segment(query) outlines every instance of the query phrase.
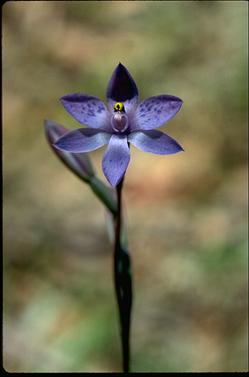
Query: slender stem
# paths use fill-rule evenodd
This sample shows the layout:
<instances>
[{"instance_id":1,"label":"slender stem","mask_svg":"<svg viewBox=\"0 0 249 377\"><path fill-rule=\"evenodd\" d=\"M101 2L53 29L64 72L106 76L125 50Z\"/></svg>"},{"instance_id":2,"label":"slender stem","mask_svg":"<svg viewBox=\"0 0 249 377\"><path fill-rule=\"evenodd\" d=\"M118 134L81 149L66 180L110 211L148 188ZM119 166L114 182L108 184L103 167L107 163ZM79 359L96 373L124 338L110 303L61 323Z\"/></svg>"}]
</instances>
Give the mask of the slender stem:
<instances>
[{"instance_id":1,"label":"slender stem","mask_svg":"<svg viewBox=\"0 0 249 377\"><path fill-rule=\"evenodd\" d=\"M122 179L116 188L117 194L117 211L116 220L115 239L115 255L120 247L121 237L122 216L122 190L124 179L123 177Z\"/></svg>"},{"instance_id":2,"label":"slender stem","mask_svg":"<svg viewBox=\"0 0 249 377\"><path fill-rule=\"evenodd\" d=\"M118 305L120 321L122 345L123 367L123 372L129 372L130 347L129 346L130 319L131 305L131 286L130 265L130 261L129 256L127 251L123 249L122 244L121 238L122 232L122 194L123 178L116 187L117 193L117 213L115 218L116 222L115 235L114 262L114 272L115 288Z\"/></svg>"}]
</instances>

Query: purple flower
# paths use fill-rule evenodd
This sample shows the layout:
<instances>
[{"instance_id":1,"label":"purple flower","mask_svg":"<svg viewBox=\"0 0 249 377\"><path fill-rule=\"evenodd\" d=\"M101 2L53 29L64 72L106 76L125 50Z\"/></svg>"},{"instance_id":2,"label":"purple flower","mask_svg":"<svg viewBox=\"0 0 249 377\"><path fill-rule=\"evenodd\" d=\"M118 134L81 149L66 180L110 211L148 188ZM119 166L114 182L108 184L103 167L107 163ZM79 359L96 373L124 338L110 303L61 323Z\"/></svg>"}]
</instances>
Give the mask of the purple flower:
<instances>
[{"instance_id":1,"label":"purple flower","mask_svg":"<svg viewBox=\"0 0 249 377\"><path fill-rule=\"evenodd\" d=\"M60 150L67 151L73 153L79 153L93 151L108 143L108 146L103 158L102 163L103 172L112 186L116 186L124 176L130 160L130 153L129 142L142 151L163 155L176 153L184 150L174 139L160 131L154 129L161 126L174 117L181 107L183 102L180 98L170 95L161 95L148 98L139 104L138 101L138 90L135 82L126 68L120 62L113 73L107 89L107 98L108 108L99 98L80 93L65 95L60 99L65 108L77 121L88 126L90 128L80 128L69 132L62 137L53 145Z\"/></svg>"}]
</instances>

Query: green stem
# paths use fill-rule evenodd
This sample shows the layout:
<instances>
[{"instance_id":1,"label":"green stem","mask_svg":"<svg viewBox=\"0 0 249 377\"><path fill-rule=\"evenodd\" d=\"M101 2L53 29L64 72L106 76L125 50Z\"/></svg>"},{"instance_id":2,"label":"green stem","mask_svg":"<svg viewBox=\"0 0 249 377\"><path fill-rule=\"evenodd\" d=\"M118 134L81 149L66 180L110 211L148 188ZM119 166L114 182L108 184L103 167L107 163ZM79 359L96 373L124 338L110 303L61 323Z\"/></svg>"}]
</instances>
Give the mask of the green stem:
<instances>
[{"instance_id":1,"label":"green stem","mask_svg":"<svg viewBox=\"0 0 249 377\"><path fill-rule=\"evenodd\" d=\"M121 331L122 348L123 364L123 372L129 372L130 356L129 333L130 335L130 322L132 298L131 276L130 265L130 260L128 252L122 242L122 194L123 178L119 184L118 184L116 189L117 193L117 213L115 217L115 234L114 257L114 274L115 288L118 305L120 321Z\"/></svg>"},{"instance_id":2,"label":"green stem","mask_svg":"<svg viewBox=\"0 0 249 377\"><path fill-rule=\"evenodd\" d=\"M98 178L94 176L90 178L89 183L90 186L93 191L96 195L110 211L114 216L117 214L117 202L115 197L115 193Z\"/></svg>"}]
</instances>

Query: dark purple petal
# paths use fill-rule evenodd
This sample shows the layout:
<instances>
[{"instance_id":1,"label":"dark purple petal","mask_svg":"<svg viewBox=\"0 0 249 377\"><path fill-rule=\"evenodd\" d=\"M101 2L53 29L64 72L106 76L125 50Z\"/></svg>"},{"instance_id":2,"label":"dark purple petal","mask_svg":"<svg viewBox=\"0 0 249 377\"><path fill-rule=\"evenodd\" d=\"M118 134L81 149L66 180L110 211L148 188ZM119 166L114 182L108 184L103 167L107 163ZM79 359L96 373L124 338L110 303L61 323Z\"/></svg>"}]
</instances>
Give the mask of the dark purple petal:
<instances>
[{"instance_id":1,"label":"dark purple petal","mask_svg":"<svg viewBox=\"0 0 249 377\"><path fill-rule=\"evenodd\" d=\"M63 105L68 112L78 121L82 124L86 125L92 128L96 128L106 130L110 127L110 115L104 103L96 97L87 95L82 93L78 93L74 94L64 95L60 100Z\"/></svg>"},{"instance_id":2,"label":"dark purple petal","mask_svg":"<svg viewBox=\"0 0 249 377\"><path fill-rule=\"evenodd\" d=\"M128 145L126 136L112 135L109 144L102 161L102 168L105 175L110 184L115 187L120 181L124 175L129 163L130 159L130 151Z\"/></svg>"},{"instance_id":3,"label":"dark purple petal","mask_svg":"<svg viewBox=\"0 0 249 377\"><path fill-rule=\"evenodd\" d=\"M72 154L68 152L62 151L54 147L53 143L54 144L60 137L69 132L69 130L62 126L52 121L45 120L44 124L45 128L45 134L47 138L49 144L55 153L64 164L77 175L84 180L87 180L94 175L94 171L90 159L86 153L82 154Z\"/></svg>"},{"instance_id":4,"label":"dark purple petal","mask_svg":"<svg viewBox=\"0 0 249 377\"><path fill-rule=\"evenodd\" d=\"M142 102L138 107L135 116L134 123L132 127L133 130L150 130L161 126L175 116L180 109L182 105L183 101L179 98L174 96L166 95L160 95L158 96L150 97Z\"/></svg>"},{"instance_id":5,"label":"dark purple petal","mask_svg":"<svg viewBox=\"0 0 249 377\"><path fill-rule=\"evenodd\" d=\"M97 149L108 143L111 136L112 135L102 131L89 128L81 128L69 132L60 138L54 145L57 148L61 150L66 151L73 153L79 153L92 151Z\"/></svg>"},{"instance_id":6,"label":"dark purple petal","mask_svg":"<svg viewBox=\"0 0 249 377\"><path fill-rule=\"evenodd\" d=\"M111 99L117 102L124 102L138 96L138 90L135 82L127 69L120 63L119 64L114 71L108 85L107 92L107 99Z\"/></svg>"},{"instance_id":7,"label":"dark purple petal","mask_svg":"<svg viewBox=\"0 0 249 377\"><path fill-rule=\"evenodd\" d=\"M173 154L184 150L174 139L167 135L159 131L152 130L150 131L142 131L132 132L128 137L128 142L132 143L136 147L141 150L145 152L149 152L151 153L164 155L169 154Z\"/></svg>"}]
</instances>

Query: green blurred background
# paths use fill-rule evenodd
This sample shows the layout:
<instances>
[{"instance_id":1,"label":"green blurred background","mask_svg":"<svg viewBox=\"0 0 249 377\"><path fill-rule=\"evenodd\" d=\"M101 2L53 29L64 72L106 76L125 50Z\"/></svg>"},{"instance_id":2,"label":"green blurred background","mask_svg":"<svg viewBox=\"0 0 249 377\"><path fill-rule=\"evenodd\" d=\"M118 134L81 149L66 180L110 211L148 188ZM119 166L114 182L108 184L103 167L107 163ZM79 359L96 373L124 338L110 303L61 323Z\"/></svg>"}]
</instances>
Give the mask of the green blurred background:
<instances>
[{"instance_id":1,"label":"green blurred background","mask_svg":"<svg viewBox=\"0 0 249 377\"><path fill-rule=\"evenodd\" d=\"M247 99L247 2L198 1L180 2L137 1L65 2L9 2L3 6L3 110L4 194L4 319L3 326L4 368L9 371L32 372L47 371L120 371L121 360L118 323L112 276L112 249L106 231L106 214L102 205L82 182L63 166L50 149L44 137L43 119L51 119L73 129L80 126L65 111L58 100L62 95L80 91L95 95L104 100L108 81L119 60L127 67L136 81L142 98L163 93L179 96L185 103L178 115L163 128L184 146L185 152L170 156L146 154L132 148L132 160L126 175L124 194L134 277L134 298L132 328L132 371L247 371ZM104 180L100 167L104 148L90 154L97 170Z\"/></svg>"}]
</instances>

